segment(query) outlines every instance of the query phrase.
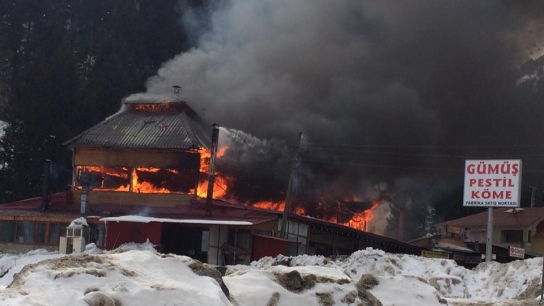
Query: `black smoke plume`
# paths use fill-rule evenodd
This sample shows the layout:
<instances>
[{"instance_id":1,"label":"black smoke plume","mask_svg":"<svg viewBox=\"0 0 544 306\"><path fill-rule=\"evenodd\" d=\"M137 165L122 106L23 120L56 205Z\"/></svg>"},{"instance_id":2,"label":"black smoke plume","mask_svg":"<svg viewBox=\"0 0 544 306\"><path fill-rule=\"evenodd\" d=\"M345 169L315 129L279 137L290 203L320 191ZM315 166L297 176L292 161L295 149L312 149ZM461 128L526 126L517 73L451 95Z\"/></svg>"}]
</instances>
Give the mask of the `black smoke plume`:
<instances>
[{"instance_id":1,"label":"black smoke plume","mask_svg":"<svg viewBox=\"0 0 544 306\"><path fill-rule=\"evenodd\" d=\"M338 199L337 194L362 194L360 200L366 202L368 187L386 183L390 194L410 194L394 190L399 181L413 180L412 188L431 194L448 188L431 189L434 185L462 184L464 160L468 158L520 158L524 160L524 188L532 184L544 187L543 169L544 131L541 127L544 104L541 58L544 53L543 5L541 1L419 1L299 0L232 0L228 1L209 1L197 11L185 13L185 21L195 33L195 47L165 63L154 77L148 79L146 96L170 93L173 85L182 85L180 98L188 102L209 121L252 134L261 139L281 139L290 148L295 148L298 133L302 132L312 140L311 151L300 160L299 186L312 202L328 197ZM290 155L282 149L268 156L256 154L268 168L261 171L267 176L252 179L286 186ZM406 203L413 195L395 199L396 203ZM250 178L256 175L248 171L242 174ZM272 155L282 157L267 161ZM419 195L421 199L435 198Z\"/></svg>"}]
</instances>

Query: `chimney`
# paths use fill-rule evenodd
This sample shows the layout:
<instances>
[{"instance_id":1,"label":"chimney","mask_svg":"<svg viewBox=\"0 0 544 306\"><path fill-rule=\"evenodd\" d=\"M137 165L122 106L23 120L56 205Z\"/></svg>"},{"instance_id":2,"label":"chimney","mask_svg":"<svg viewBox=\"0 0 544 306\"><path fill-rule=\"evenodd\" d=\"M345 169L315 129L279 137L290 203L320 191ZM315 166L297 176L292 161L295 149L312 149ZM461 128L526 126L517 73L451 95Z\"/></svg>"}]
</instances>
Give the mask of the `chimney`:
<instances>
[{"instance_id":1,"label":"chimney","mask_svg":"<svg viewBox=\"0 0 544 306\"><path fill-rule=\"evenodd\" d=\"M43 182L42 197L42 201L41 210L45 210L49 208L49 182L50 172L51 160L46 159L44 162L44 171Z\"/></svg>"},{"instance_id":2,"label":"chimney","mask_svg":"<svg viewBox=\"0 0 544 306\"><path fill-rule=\"evenodd\" d=\"M211 154L209 166L209 173L207 193L206 206L206 217L212 217L212 212L213 192L215 180L215 162L218 146L219 129L219 125L214 123L212 133L212 141Z\"/></svg>"},{"instance_id":3,"label":"chimney","mask_svg":"<svg viewBox=\"0 0 544 306\"><path fill-rule=\"evenodd\" d=\"M172 86L173 88L173 90L175 94L179 94L181 89L181 86L177 85Z\"/></svg>"}]
</instances>

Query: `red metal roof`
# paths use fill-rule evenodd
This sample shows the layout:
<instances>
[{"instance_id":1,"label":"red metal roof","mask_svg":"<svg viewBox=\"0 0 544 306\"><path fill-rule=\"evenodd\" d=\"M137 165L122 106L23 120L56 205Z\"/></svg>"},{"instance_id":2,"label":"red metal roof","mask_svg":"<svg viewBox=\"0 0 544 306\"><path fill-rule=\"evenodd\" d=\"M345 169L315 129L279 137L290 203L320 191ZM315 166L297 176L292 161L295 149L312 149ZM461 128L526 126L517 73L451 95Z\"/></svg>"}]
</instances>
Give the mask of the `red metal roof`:
<instances>
[{"instance_id":1,"label":"red metal roof","mask_svg":"<svg viewBox=\"0 0 544 306\"><path fill-rule=\"evenodd\" d=\"M512 208L497 208L493 209L493 222L494 226L509 227L525 227L533 225L543 220L544 218L544 207L537 207L533 208L518 208L515 213ZM437 225L442 226L469 227L484 227L487 225L488 213L484 212L453 220L437 224Z\"/></svg>"},{"instance_id":2,"label":"red metal roof","mask_svg":"<svg viewBox=\"0 0 544 306\"><path fill-rule=\"evenodd\" d=\"M50 205L49 210L68 211L79 211L79 207L74 205L73 200L73 194L70 190L66 192L62 192L50 194L49 199ZM42 201L42 197L34 197L14 202L4 203L0 204L0 210L7 209L41 209Z\"/></svg>"},{"instance_id":3,"label":"red metal roof","mask_svg":"<svg viewBox=\"0 0 544 306\"><path fill-rule=\"evenodd\" d=\"M89 203L87 206L87 213L83 215L103 217L119 216L128 214L166 218L214 220L246 221L256 224L277 220L279 215L274 211L265 211L241 204L231 203L219 200L213 200L213 212L212 217L206 217L206 201L202 199L193 200L190 205L184 204L171 207L148 206L134 205L120 205L115 203L97 204ZM54 218L75 218L82 216L79 212L80 207L73 204L73 196L72 192L52 194L50 198L51 205L49 209L41 210L41 197L37 197L15 202L2 204L0 206L0 219L27 218L37 218L41 219Z\"/></svg>"},{"instance_id":4,"label":"red metal roof","mask_svg":"<svg viewBox=\"0 0 544 306\"><path fill-rule=\"evenodd\" d=\"M97 222L100 217L95 214L90 213L84 214L73 212L65 211L67 212L45 210L31 209L0 209L0 220L31 220L40 221L57 220L61 220L64 222L69 222L79 217L84 216L89 219L95 219Z\"/></svg>"}]
</instances>

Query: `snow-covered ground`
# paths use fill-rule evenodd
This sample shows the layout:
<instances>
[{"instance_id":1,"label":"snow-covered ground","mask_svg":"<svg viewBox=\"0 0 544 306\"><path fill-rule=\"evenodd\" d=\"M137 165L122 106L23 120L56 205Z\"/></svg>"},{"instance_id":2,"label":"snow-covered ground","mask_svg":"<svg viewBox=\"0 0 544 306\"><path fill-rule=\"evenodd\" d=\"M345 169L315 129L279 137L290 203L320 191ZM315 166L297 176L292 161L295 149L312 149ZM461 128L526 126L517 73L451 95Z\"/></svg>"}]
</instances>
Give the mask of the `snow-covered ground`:
<instances>
[{"instance_id":1,"label":"snow-covered ground","mask_svg":"<svg viewBox=\"0 0 544 306\"><path fill-rule=\"evenodd\" d=\"M408 255L387 254L382 251L370 249L359 251L346 258L333 259L317 256L264 258L247 266L228 266L223 277L216 269L183 256L158 254L150 243L125 245L111 252L104 252L89 244L85 253L78 255L61 255L40 250L20 255L0 254L0 305L135 305L265 305L269 306L294 305L381 305L462 305L538 305L542 267L542 259L519 260L508 264L484 263L472 270L457 266L452 260L430 259Z\"/></svg>"}]
</instances>

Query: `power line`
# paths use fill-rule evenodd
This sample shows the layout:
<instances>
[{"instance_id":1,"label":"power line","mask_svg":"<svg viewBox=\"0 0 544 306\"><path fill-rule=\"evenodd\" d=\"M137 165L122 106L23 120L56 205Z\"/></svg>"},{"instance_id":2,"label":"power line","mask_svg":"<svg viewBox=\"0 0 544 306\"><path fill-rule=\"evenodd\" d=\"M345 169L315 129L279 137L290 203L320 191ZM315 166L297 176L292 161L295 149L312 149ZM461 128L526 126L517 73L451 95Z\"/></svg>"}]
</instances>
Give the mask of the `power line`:
<instances>
[{"instance_id":1,"label":"power line","mask_svg":"<svg viewBox=\"0 0 544 306\"><path fill-rule=\"evenodd\" d=\"M315 147L311 149L330 151L333 152L364 153L365 154L391 155L412 156L421 157L444 158L451 158L474 159L481 159L486 157L478 156L455 155L433 154L410 153L398 152L372 151L345 149ZM511 158L534 157L544 157L544 154L532 154L530 155L510 155L496 156L492 158Z\"/></svg>"},{"instance_id":2,"label":"power line","mask_svg":"<svg viewBox=\"0 0 544 306\"><path fill-rule=\"evenodd\" d=\"M311 162L322 163L329 163L334 164L351 165L365 167L389 168L404 169L427 170L433 170L456 171L462 171L465 169L461 168L436 168L414 167L399 166L389 165L368 164L356 163L345 162L329 161L322 160L306 159L299 159L299 161Z\"/></svg>"},{"instance_id":3,"label":"power line","mask_svg":"<svg viewBox=\"0 0 544 306\"><path fill-rule=\"evenodd\" d=\"M327 144L307 142L310 145L319 146L350 147L363 147L386 148L434 148L438 149L443 148L519 148L540 147L544 147L544 144L529 144L507 145L476 145L456 146L422 145L381 145L369 144L365 145L345 144Z\"/></svg>"},{"instance_id":4,"label":"power line","mask_svg":"<svg viewBox=\"0 0 544 306\"><path fill-rule=\"evenodd\" d=\"M385 168L398 169L411 169L416 170L439 171L464 171L464 168L449 168L427 167L416 167L400 166L394 165L372 164L355 163L349 162L345 162L331 161L312 159L299 159L299 161L309 162L322 163L336 164L345 165L355 166L368 167ZM524 172L540 172L544 173L544 170L530 169L523 169Z\"/></svg>"}]
</instances>

